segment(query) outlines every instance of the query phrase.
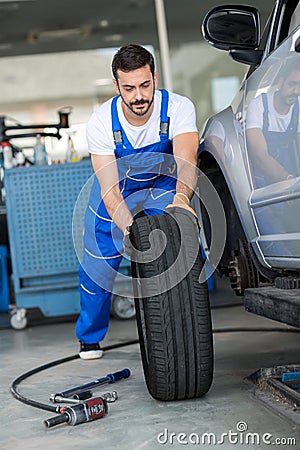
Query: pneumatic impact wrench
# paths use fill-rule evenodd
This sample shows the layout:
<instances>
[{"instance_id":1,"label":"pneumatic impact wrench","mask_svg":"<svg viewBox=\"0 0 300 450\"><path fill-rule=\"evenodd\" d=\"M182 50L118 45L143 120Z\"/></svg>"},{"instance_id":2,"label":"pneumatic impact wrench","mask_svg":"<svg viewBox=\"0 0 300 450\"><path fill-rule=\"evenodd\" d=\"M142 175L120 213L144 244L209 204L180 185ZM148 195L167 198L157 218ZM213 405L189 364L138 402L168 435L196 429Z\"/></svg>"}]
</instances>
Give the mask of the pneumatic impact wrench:
<instances>
[{"instance_id":1,"label":"pneumatic impact wrench","mask_svg":"<svg viewBox=\"0 0 300 450\"><path fill-rule=\"evenodd\" d=\"M75 425L104 417L107 413L108 409L107 402L114 402L117 398L117 393L114 391L95 398L88 398L92 395L91 391L84 391L84 389L91 388L107 383L110 384L130 376L130 369L124 369L120 371L110 374L86 384L72 388L62 392L50 395L50 400L56 403L58 402L77 403L73 406L62 406L58 408L59 415L44 421L45 426L49 428L53 427L59 424L66 423L70 425Z\"/></svg>"},{"instance_id":2,"label":"pneumatic impact wrench","mask_svg":"<svg viewBox=\"0 0 300 450\"><path fill-rule=\"evenodd\" d=\"M90 399L85 402L77 404L73 406L63 407L60 409L60 413L61 414L44 421L46 427L50 428L59 424L66 423L70 425L75 425L101 418L105 416L107 412L107 403L105 399L101 397L97 397Z\"/></svg>"}]
</instances>

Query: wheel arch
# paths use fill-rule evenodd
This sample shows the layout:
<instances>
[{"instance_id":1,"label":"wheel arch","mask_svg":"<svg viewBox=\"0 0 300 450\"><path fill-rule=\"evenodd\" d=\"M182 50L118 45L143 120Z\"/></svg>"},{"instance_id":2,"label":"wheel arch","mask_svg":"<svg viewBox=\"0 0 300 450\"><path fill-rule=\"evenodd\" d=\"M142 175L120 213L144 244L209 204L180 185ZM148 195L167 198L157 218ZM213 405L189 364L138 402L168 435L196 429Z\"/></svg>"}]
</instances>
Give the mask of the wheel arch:
<instances>
[{"instance_id":1,"label":"wheel arch","mask_svg":"<svg viewBox=\"0 0 300 450\"><path fill-rule=\"evenodd\" d=\"M230 185L227 181L225 176L216 158L209 152L205 150L199 153L198 163L198 167L210 181L216 190L222 203L225 214L227 227L225 247L219 264L217 269L221 275L229 276L230 265L234 253L239 251L240 242L246 242L249 248L249 252L251 259L257 270L265 279L273 280L279 273L267 268L261 264L256 255L247 236L247 230L244 228L242 218L240 217L239 210L235 203L234 198L230 190ZM202 206L201 211L205 236L209 245L210 239L210 225L208 215Z\"/></svg>"},{"instance_id":2,"label":"wheel arch","mask_svg":"<svg viewBox=\"0 0 300 450\"><path fill-rule=\"evenodd\" d=\"M199 158L198 167L210 181L216 190L224 208L227 226L226 241L222 257L219 264L218 270L222 273L228 274L226 268L228 267L231 257L231 253L234 248L234 242L237 238L246 236L245 234L235 206L227 183L224 175L218 163L212 154L206 151L201 153ZM204 231L209 243L210 239L210 234L209 230L210 228L208 214L201 208L202 218L204 227Z\"/></svg>"}]
</instances>

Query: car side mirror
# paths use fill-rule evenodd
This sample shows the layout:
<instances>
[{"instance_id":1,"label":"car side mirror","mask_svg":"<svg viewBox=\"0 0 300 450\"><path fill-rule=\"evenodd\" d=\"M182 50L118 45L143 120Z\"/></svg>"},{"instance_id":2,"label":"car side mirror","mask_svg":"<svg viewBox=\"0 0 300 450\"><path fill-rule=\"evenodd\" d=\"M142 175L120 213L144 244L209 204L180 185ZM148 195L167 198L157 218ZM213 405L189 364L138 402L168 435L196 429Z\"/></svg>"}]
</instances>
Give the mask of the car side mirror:
<instances>
[{"instance_id":1,"label":"car side mirror","mask_svg":"<svg viewBox=\"0 0 300 450\"><path fill-rule=\"evenodd\" d=\"M251 6L241 5L229 5L225 6L218 6L209 11L204 18L202 26L202 32L203 36L210 44L219 49L228 50L254 50L259 46L260 36L260 24L259 13L257 9Z\"/></svg>"}]
</instances>

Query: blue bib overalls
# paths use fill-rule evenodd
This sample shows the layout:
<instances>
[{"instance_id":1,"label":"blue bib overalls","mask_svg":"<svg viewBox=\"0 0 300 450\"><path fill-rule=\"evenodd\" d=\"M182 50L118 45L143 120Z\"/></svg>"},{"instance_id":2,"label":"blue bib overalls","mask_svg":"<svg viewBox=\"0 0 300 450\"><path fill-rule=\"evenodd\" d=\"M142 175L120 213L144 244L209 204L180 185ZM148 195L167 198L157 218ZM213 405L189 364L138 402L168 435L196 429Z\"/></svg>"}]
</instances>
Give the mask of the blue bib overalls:
<instances>
[{"instance_id":1,"label":"blue bib overalls","mask_svg":"<svg viewBox=\"0 0 300 450\"><path fill-rule=\"evenodd\" d=\"M264 110L263 117L263 128L262 130L267 144L268 152L290 175L299 176L299 158L296 143L296 136L298 128L299 118L299 103L297 99L293 107L290 123L285 131L269 131L269 121L268 117L269 111L267 99L265 92L262 96ZM265 179L265 176L261 170L258 167L255 173L256 189L268 185L270 181Z\"/></svg>"},{"instance_id":2,"label":"blue bib overalls","mask_svg":"<svg viewBox=\"0 0 300 450\"><path fill-rule=\"evenodd\" d=\"M123 246L123 234L114 223L108 213L101 197L100 186L96 176L95 176L85 217L84 236L84 253L79 272L79 286L81 310L76 326L76 335L79 340L87 344L96 343L102 341L108 329L110 313L110 302L114 280L124 253ZM138 212L142 210L148 215L160 214L168 204L172 203L176 188L176 166L173 152L172 143L169 138L169 119L167 115L168 105L168 91L162 90L162 95L160 119L160 140L153 144L137 149L133 148L120 124L117 111L117 96L113 99L111 107L112 123L112 128L115 144L115 154L119 176L119 187L125 201L133 216Z\"/></svg>"}]
</instances>

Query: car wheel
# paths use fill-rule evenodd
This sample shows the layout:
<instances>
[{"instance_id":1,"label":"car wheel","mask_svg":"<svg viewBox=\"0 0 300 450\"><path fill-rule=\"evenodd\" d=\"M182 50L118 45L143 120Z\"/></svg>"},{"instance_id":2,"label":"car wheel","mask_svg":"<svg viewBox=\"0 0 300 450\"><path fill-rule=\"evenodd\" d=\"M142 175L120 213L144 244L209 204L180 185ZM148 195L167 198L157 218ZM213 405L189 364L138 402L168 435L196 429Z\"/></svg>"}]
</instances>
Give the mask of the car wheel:
<instances>
[{"instance_id":1,"label":"car wheel","mask_svg":"<svg viewBox=\"0 0 300 450\"><path fill-rule=\"evenodd\" d=\"M121 320L129 320L134 318L135 316L135 311L134 298L129 294L128 296L124 295L113 295L111 302L111 313L116 319Z\"/></svg>"},{"instance_id":2,"label":"car wheel","mask_svg":"<svg viewBox=\"0 0 300 450\"><path fill-rule=\"evenodd\" d=\"M179 400L203 396L211 387L213 372L213 348L211 319L207 283L198 281L203 264L197 231L195 225L188 214L176 213L172 215L141 216L133 222L131 238L133 245L142 252L150 250L149 236L153 230L161 230L165 236L167 243L163 252L160 256L147 263L132 262L136 314L144 376L149 393L157 400ZM169 268L176 272L174 276L181 280L173 286L172 277L168 272ZM164 248L161 232L155 245L159 248ZM193 254L195 260L191 260Z\"/></svg>"}]
</instances>

